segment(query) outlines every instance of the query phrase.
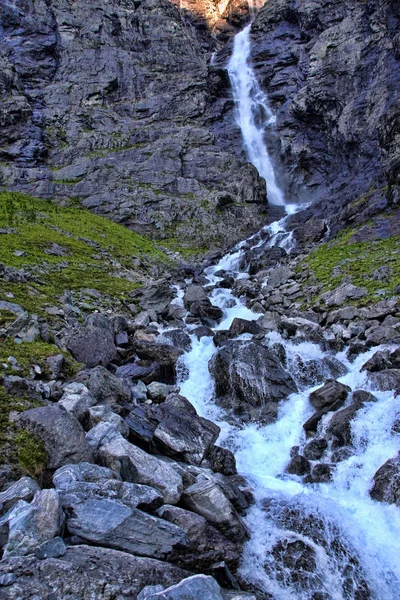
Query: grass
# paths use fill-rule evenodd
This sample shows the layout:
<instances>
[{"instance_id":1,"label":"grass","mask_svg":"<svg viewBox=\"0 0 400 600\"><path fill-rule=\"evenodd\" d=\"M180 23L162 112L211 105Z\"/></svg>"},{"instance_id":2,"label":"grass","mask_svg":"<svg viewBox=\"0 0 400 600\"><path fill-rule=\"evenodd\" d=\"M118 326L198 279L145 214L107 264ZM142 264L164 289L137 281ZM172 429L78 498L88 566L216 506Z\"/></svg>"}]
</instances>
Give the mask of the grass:
<instances>
[{"instance_id":1,"label":"grass","mask_svg":"<svg viewBox=\"0 0 400 600\"><path fill-rule=\"evenodd\" d=\"M16 227L16 233L2 235L0 250L0 263L19 269L23 269L32 275L28 283L13 283L0 281L0 298L10 291L14 296L12 301L22 305L28 311L40 313L47 306L55 305L65 290L77 291L83 288L94 288L102 294L121 300L142 283L146 268L154 264L167 266L170 260L152 241L118 224L91 213L78 206L61 207L49 201L41 200L20 193L0 192L0 227ZM66 250L65 256L55 256L44 253L55 242ZM141 271L133 267L134 258L139 258L144 267ZM23 251L26 256L15 256L17 250Z\"/></svg>"},{"instance_id":2,"label":"grass","mask_svg":"<svg viewBox=\"0 0 400 600\"><path fill-rule=\"evenodd\" d=\"M19 465L23 471L32 477L40 477L43 473L48 461L48 456L43 441L39 439L27 430L22 430L16 435L17 456Z\"/></svg>"},{"instance_id":3,"label":"grass","mask_svg":"<svg viewBox=\"0 0 400 600\"><path fill-rule=\"evenodd\" d=\"M0 328L2 328L6 327L12 323L13 322L14 322L17 317L17 315L8 310L0 309Z\"/></svg>"},{"instance_id":4,"label":"grass","mask_svg":"<svg viewBox=\"0 0 400 600\"><path fill-rule=\"evenodd\" d=\"M355 231L347 230L334 241L321 245L306 258L303 262L312 273L317 283L322 285L322 292L334 289L339 286L345 277L349 277L354 285L366 288L369 295L360 300L364 304L376 299L375 293L379 290L384 289L388 295L393 294L395 287L400 284L400 236L391 237L387 239L353 243L351 239ZM387 266L389 270L389 280L383 282L373 278L374 271L383 266Z\"/></svg>"},{"instance_id":5,"label":"grass","mask_svg":"<svg viewBox=\"0 0 400 600\"><path fill-rule=\"evenodd\" d=\"M69 353L63 352L56 346L42 341L38 341L17 343L12 339L6 339L1 341L0 346L0 376L15 374L19 376L25 376L29 375L31 367L37 364L41 369L43 374L47 375L48 368L46 360L48 357L60 354L64 355L66 362L65 369L64 369L66 376L71 376L77 372L83 366L72 359ZM14 357L17 361L19 370L14 372L10 367L10 361L8 360L10 356Z\"/></svg>"}]
</instances>

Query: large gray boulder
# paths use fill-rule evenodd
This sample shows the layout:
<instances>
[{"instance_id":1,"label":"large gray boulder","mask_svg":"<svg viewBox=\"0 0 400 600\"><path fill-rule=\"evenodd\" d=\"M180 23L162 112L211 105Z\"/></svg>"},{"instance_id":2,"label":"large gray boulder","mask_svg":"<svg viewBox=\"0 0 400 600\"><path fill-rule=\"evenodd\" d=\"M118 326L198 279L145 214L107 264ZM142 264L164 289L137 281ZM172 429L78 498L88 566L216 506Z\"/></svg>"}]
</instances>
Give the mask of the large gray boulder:
<instances>
[{"instance_id":1,"label":"large gray boulder","mask_svg":"<svg viewBox=\"0 0 400 600\"><path fill-rule=\"evenodd\" d=\"M58 493L52 489L37 491L31 505L21 500L7 513L0 520L0 539L4 534L5 529L8 529L7 543L4 548L3 558L8 558L12 556L19 556L31 553L35 548L44 542L53 538L61 533L64 520L64 515L61 509Z\"/></svg>"},{"instance_id":2,"label":"large gray boulder","mask_svg":"<svg viewBox=\"0 0 400 600\"><path fill-rule=\"evenodd\" d=\"M161 312L167 308L173 297L174 292L169 282L165 278L151 283L140 290L141 292L141 297L139 303L144 310L149 311Z\"/></svg>"},{"instance_id":3,"label":"large gray boulder","mask_svg":"<svg viewBox=\"0 0 400 600\"><path fill-rule=\"evenodd\" d=\"M133 600L146 585L160 585L164 588L180 581L188 576L188 572L170 564L153 559L134 556L127 553L107 548L80 545L68 547L66 553L60 558L43 561L32 556L13 558L0 562L0 575L17 573L10 586L0 588L2 600L33 600L33 598L48 598L52 595L61 600L85 600L89 597L94 600L103 600L107 597L122 600Z\"/></svg>"},{"instance_id":4,"label":"large gray boulder","mask_svg":"<svg viewBox=\"0 0 400 600\"><path fill-rule=\"evenodd\" d=\"M276 407L278 402L297 390L296 385L290 374L285 371L275 353L270 349L253 341L233 341L220 348L215 356L209 363L209 369L215 380L217 402L224 407L231 408L239 414L255 408L259 414L263 414L271 404Z\"/></svg>"},{"instance_id":5,"label":"large gray boulder","mask_svg":"<svg viewBox=\"0 0 400 600\"><path fill-rule=\"evenodd\" d=\"M186 507L202 516L219 529L230 539L236 542L241 542L249 535L243 522L219 485L214 480L198 477L196 478L196 482L185 489L182 496L182 502Z\"/></svg>"},{"instance_id":6,"label":"large gray boulder","mask_svg":"<svg viewBox=\"0 0 400 600\"><path fill-rule=\"evenodd\" d=\"M89 497L88 499L71 503L70 507L73 511L73 516L67 520L67 527L70 533L76 535L89 542L98 545L128 552L137 555L163 559L167 558L175 551L181 550L189 544L185 532L177 526L133 508L128 507L124 502L107 498L101 498Z\"/></svg>"},{"instance_id":7,"label":"large gray boulder","mask_svg":"<svg viewBox=\"0 0 400 600\"><path fill-rule=\"evenodd\" d=\"M369 492L371 497L375 500L400 506L400 454L396 457L389 460L381 466L375 474L373 486Z\"/></svg>"},{"instance_id":8,"label":"large gray boulder","mask_svg":"<svg viewBox=\"0 0 400 600\"><path fill-rule=\"evenodd\" d=\"M218 320L222 318L223 312L219 307L213 306L205 290L200 286L194 285L190 285L185 292L183 300L185 307L192 316L209 318L213 320Z\"/></svg>"},{"instance_id":9,"label":"large gray boulder","mask_svg":"<svg viewBox=\"0 0 400 600\"><path fill-rule=\"evenodd\" d=\"M92 395L99 404L105 404L109 405L129 403L131 400L130 390L124 384L119 377L117 377L102 366L99 366L94 368L81 371L76 375L76 381L83 383L89 390Z\"/></svg>"},{"instance_id":10,"label":"large gray boulder","mask_svg":"<svg viewBox=\"0 0 400 600\"><path fill-rule=\"evenodd\" d=\"M182 478L174 468L165 462L135 446L120 436L109 443L101 447L99 451L99 455L100 459L104 465L118 472L124 480L145 484L155 488L160 491L163 496L166 503L176 504L179 500L183 489Z\"/></svg>"},{"instance_id":11,"label":"large gray boulder","mask_svg":"<svg viewBox=\"0 0 400 600\"><path fill-rule=\"evenodd\" d=\"M351 389L351 388L332 379L328 379L325 385L311 393L309 397L310 402L316 409L321 410L335 405L335 409L339 408L340 404L344 404Z\"/></svg>"},{"instance_id":12,"label":"large gray boulder","mask_svg":"<svg viewBox=\"0 0 400 600\"><path fill-rule=\"evenodd\" d=\"M81 423L84 423L88 416L89 409L95 405L96 401L87 388L82 384L78 382L73 382L64 387L63 394L58 403L61 406L68 412L75 416Z\"/></svg>"},{"instance_id":13,"label":"large gray boulder","mask_svg":"<svg viewBox=\"0 0 400 600\"><path fill-rule=\"evenodd\" d=\"M72 415L58 406L46 406L28 410L24 412L18 417L17 426L30 431L37 437L43 441L45 449L48 455L47 468L51 470L56 469L65 464L70 463L78 463L84 461L93 462L93 456L92 451L85 438L85 434L78 420Z\"/></svg>"},{"instance_id":14,"label":"large gray boulder","mask_svg":"<svg viewBox=\"0 0 400 600\"><path fill-rule=\"evenodd\" d=\"M0 493L0 515L11 509L14 504L19 500L23 500L29 503L40 488L36 481L29 477L25 476L20 479L11 485L6 489Z\"/></svg>"},{"instance_id":15,"label":"large gray boulder","mask_svg":"<svg viewBox=\"0 0 400 600\"><path fill-rule=\"evenodd\" d=\"M220 587L213 577L202 575L194 575L162 591L143 596L143 600L224 600Z\"/></svg>"},{"instance_id":16,"label":"large gray boulder","mask_svg":"<svg viewBox=\"0 0 400 600\"><path fill-rule=\"evenodd\" d=\"M158 516L182 528L185 532L189 541L189 546L180 557L180 563L189 569L203 570L207 569L216 563L224 561L228 568L234 570L237 568L241 555L241 545L237 544L230 540L217 529L208 522L203 516L176 506L164 505L156 511Z\"/></svg>"},{"instance_id":17,"label":"large gray boulder","mask_svg":"<svg viewBox=\"0 0 400 600\"><path fill-rule=\"evenodd\" d=\"M75 334L70 337L67 342L67 348L78 362L84 363L87 367L91 368L100 365L106 366L116 358L117 354L117 349L114 342L114 335L112 329L101 327L83 327Z\"/></svg>"}]
</instances>

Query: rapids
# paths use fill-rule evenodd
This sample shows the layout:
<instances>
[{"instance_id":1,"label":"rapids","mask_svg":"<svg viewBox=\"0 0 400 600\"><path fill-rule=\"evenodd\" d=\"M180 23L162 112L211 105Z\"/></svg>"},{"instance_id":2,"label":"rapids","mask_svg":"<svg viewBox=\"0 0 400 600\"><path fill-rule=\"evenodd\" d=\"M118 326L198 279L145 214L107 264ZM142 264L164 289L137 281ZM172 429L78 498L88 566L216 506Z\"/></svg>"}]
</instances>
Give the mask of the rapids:
<instances>
[{"instance_id":1,"label":"rapids","mask_svg":"<svg viewBox=\"0 0 400 600\"><path fill-rule=\"evenodd\" d=\"M214 402L214 383L208 369L208 363L216 351L212 338L192 336L192 349L181 358L180 383L181 393L189 399L200 414L215 421L221 428L219 443L235 452L238 470L252 483L255 503L245 518L252 537L246 544L240 572L243 580L279 600L361 600L372 597L376 600L398 600L400 596L400 511L396 506L372 501L368 494L374 473L387 460L395 456L400 449L400 436L391 433L392 426L400 414L400 404L393 393L373 391L378 401L369 403L357 412L351 426L355 453L336 464L332 482L305 485L299 477L284 473L293 446L304 446L306 439L302 424L315 412L308 400L309 393L324 383L326 376L321 369L319 381L312 380L305 386L300 381L299 365L320 364L327 355L317 345L307 342L296 345L273 333L266 336L265 345L283 344L292 376L299 384L300 391L281 402L277 422L264 426L253 422L246 424L233 424ZM266 129L274 125L274 116L249 64L250 48L250 25L236 36L233 53L228 68L237 109L237 121L241 128L246 155L266 180L270 202L286 206L287 214L294 211L293 205L288 205L279 186L264 139ZM293 243L283 220L268 226L247 241L239 244L216 265L205 270L206 276L213 285L221 279L215 274L222 269L239 278L249 277L246 272L239 269L245 244L255 247L264 244L265 236L269 236L268 246L279 245L290 251ZM214 288L210 293L211 302L224 310L224 319L215 329L227 329L235 317L256 320L260 315L254 313L228 289ZM336 356L348 371L339 380L353 389L369 389L361 366L379 348L373 348L350 363L343 351ZM299 542L314 550L315 559L311 567L305 565L302 573L298 563L282 564L277 548L280 544ZM319 424L322 432L326 427L333 413L327 413ZM182 291L175 302L182 303Z\"/></svg>"}]
</instances>

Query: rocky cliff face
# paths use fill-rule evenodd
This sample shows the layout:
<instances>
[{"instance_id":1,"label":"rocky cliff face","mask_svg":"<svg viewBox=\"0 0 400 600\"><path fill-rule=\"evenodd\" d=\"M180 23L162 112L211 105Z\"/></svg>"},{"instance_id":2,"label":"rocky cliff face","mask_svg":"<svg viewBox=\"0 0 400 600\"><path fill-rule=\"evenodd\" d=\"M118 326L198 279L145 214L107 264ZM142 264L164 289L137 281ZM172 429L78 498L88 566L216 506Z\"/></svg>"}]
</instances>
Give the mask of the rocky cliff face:
<instances>
[{"instance_id":1,"label":"rocky cliff face","mask_svg":"<svg viewBox=\"0 0 400 600\"><path fill-rule=\"evenodd\" d=\"M178 9L167 0L121 1L91 0L85 3L49 2L42 0L4 2L0 8L1 120L0 186L6 189L14 189L61 201L72 199L86 207L143 233L184 245L187 239L194 246L227 244L258 228L264 217L265 185L253 167L227 149L222 149L210 128L231 105L228 78L223 71L208 66L209 48L192 24L184 22Z\"/></svg>"},{"instance_id":2,"label":"rocky cliff face","mask_svg":"<svg viewBox=\"0 0 400 600\"><path fill-rule=\"evenodd\" d=\"M390 0L347 1L274 0L266 3L252 27L254 68L277 116L277 139L269 140L278 164L285 168L287 193L304 201L317 201L311 213L330 217L332 230L388 209L397 210L399 198L399 138L400 130L399 89L399 47L400 10L398 2ZM394 223L387 226L395 234ZM303 218L311 216L309 210Z\"/></svg>"}]
</instances>

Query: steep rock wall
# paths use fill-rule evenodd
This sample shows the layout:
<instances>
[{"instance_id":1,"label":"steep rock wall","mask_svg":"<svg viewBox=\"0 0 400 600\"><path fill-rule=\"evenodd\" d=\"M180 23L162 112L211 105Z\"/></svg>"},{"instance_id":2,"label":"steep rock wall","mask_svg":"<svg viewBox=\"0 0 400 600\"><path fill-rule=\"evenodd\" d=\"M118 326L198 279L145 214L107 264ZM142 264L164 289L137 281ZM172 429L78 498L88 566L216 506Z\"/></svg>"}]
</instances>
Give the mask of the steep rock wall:
<instances>
[{"instance_id":1,"label":"steep rock wall","mask_svg":"<svg viewBox=\"0 0 400 600\"><path fill-rule=\"evenodd\" d=\"M286 175L286 188L291 197L317 203L300 218L306 219L312 214L329 218L333 231L355 220L361 221L385 210L398 210L399 195L400 115L400 6L396 0L269 0L260 12L252 28L252 58L260 83L267 92L272 106L277 115L276 137L269 142L277 163Z\"/></svg>"},{"instance_id":2,"label":"steep rock wall","mask_svg":"<svg viewBox=\"0 0 400 600\"><path fill-rule=\"evenodd\" d=\"M232 103L229 97L229 82L224 71L208 67L209 54L200 42L196 31L183 20L179 11L169 0L92 0L72 3L67 0L17 0L0 6L0 93L1 97L0 186L62 201L72 199L90 209L139 231L162 239L187 240L193 246L228 245L258 228L265 218L265 183L251 165L227 149L220 148L210 126Z\"/></svg>"}]
</instances>

